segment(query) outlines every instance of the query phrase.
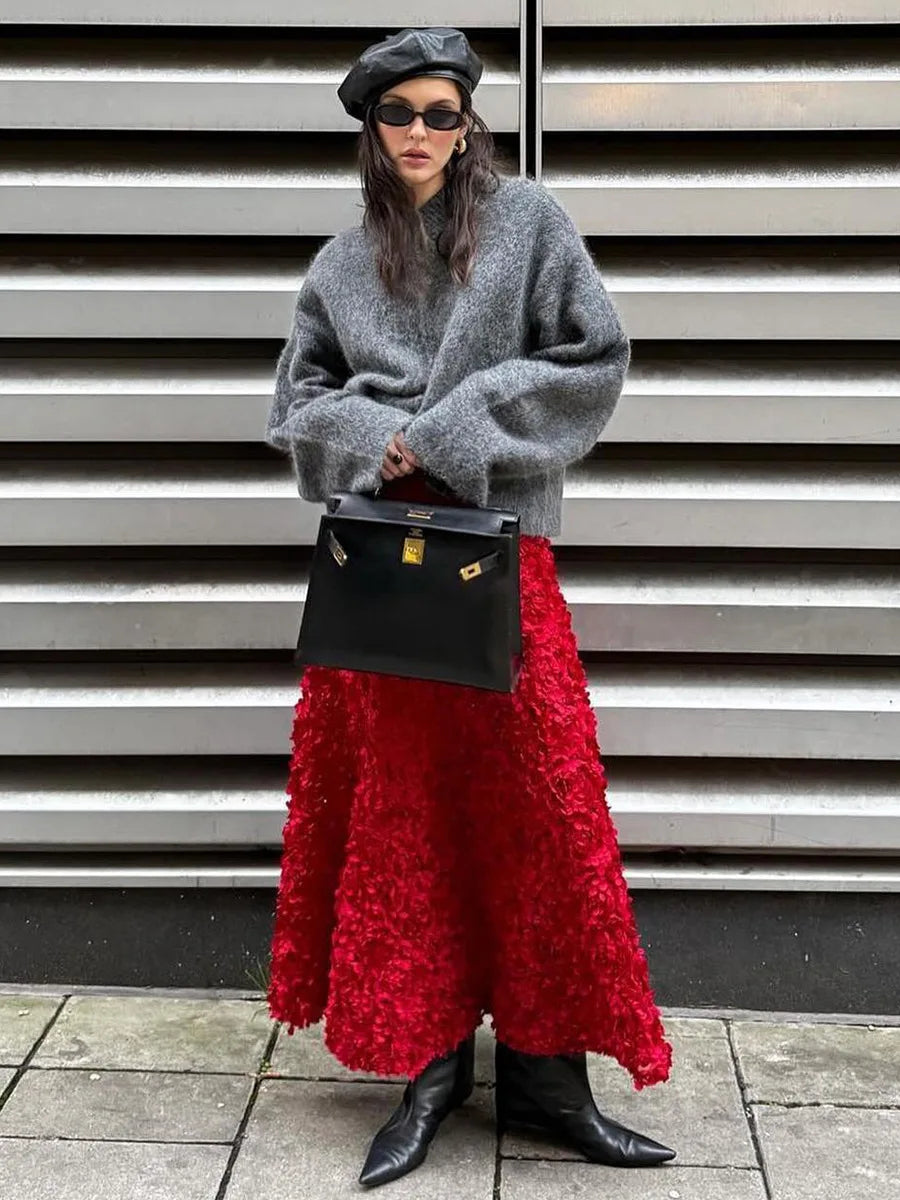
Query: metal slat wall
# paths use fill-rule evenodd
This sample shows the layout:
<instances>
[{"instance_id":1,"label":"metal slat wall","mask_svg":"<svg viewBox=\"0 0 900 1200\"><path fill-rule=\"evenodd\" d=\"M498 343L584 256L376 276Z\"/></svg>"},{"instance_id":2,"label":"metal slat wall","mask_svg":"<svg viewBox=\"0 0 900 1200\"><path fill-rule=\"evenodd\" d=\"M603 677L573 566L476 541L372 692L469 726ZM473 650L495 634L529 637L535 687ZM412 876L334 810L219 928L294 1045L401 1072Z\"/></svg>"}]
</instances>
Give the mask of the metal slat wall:
<instances>
[{"instance_id":1,"label":"metal slat wall","mask_svg":"<svg viewBox=\"0 0 900 1200\"><path fill-rule=\"evenodd\" d=\"M575 0L543 0L540 174L579 221L633 337L634 359L626 392L593 459L570 473L566 534L585 548L575 596L595 588L598 621L582 645L612 652L595 665L607 689L597 706L601 744L617 748L610 781L648 778L647 794L658 796L663 777L671 799L644 822L632 802L619 824L631 845L715 849L722 854L780 851L781 883L766 875L771 861L747 858L744 876L716 875L721 888L788 887L842 890L849 855L867 854L854 888L873 887L898 844L882 802L900 798L897 730L891 729L900 689L900 578L897 443L900 436L898 128L900 124L900 8L884 3L844 4L826 20L806 4L645 0L599 6ZM614 578L645 602L640 614L618 608Z\"/></svg>"},{"instance_id":2,"label":"metal slat wall","mask_svg":"<svg viewBox=\"0 0 900 1200\"><path fill-rule=\"evenodd\" d=\"M254 887L274 884L296 672L290 662L319 507L299 501L287 461L261 443L274 365L305 264L319 241L357 218L359 199L350 122L333 94L351 59L370 41L408 23L464 27L487 65L477 100L512 171L530 139L538 171L579 222L633 338L634 362L621 403L594 455L569 473L558 566L587 666L614 814L635 888L900 891L900 560L899 242L900 14L885 0L849 0L825 17L803 0L630 0L629 4L560 0L521 6L536 28L522 30L519 1L229 4L169 0L117 3L2 3L0 213L0 438L0 677L0 886ZM519 88L520 48L539 30L534 127Z\"/></svg>"}]
</instances>

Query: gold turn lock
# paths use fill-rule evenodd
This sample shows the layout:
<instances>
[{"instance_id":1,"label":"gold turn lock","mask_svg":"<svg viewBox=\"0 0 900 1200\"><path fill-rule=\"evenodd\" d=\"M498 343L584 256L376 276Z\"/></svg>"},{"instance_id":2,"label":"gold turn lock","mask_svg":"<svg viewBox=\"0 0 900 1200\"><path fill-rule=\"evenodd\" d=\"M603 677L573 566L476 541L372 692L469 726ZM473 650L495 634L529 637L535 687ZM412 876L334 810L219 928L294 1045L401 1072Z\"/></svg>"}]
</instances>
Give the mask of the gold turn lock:
<instances>
[{"instance_id":1,"label":"gold turn lock","mask_svg":"<svg viewBox=\"0 0 900 1200\"><path fill-rule=\"evenodd\" d=\"M499 565L501 561L501 554L497 551L493 551L480 559L464 566L459 569L459 574L463 581L467 581L488 571Z\"/></svg>"}]
</instances>

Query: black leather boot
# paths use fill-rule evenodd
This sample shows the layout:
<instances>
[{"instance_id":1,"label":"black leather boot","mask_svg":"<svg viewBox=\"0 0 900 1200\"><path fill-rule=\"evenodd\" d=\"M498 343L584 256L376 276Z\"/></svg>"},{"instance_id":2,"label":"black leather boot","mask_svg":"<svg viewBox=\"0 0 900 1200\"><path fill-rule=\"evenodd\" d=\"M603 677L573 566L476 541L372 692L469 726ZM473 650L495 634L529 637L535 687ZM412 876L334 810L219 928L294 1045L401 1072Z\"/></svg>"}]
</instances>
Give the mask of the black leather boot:
<instances>
[{"instance_id":1,"label":"black leather boot","mask_svg":"<svg viewBox=\"0 0 900 1200\"><path fill-rule=\"evenodd\" d=\"M359 1182L368 1186L377 1186L402 1176L421 1164L427 1154L428 1148L441 1122L452 1110L465 1102L474 1088L474 1057L475 1031L453 1050L431 1061L420 1074L407 1083L400 1103L387 1121L376 1133L359 1177Z\"/></svg>"},{"instance_id":2,"label":"black leather boot","mask_svg":"<svg viewBox=\"0 0 900 1200\"><path fill-rule=\"evenodd\" d=\"M675 1151L650 1138L629 1129L598 1112L591 1092L584 1053L543 1056L531 1055L516 1051L497 1040L495 1047L496 1113L498 1128L501 1132L514 1123L534 1126L551 1131L567 1141L592 1161L613 1166L653 1166L674 1157Z\"/></svg>"}]
</instances>

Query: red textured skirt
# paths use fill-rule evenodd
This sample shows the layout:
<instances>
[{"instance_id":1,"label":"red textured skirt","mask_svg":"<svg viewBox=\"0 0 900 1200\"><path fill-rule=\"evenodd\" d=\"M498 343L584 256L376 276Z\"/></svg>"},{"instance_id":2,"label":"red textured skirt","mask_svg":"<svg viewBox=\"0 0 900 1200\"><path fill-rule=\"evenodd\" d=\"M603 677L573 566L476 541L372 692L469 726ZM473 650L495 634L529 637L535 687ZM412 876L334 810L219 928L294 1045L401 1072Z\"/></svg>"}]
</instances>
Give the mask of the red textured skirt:
<instances>
[{"instance_id":1,"label":"red textured skirt","mask_svg":"<svg viewBox=\"0 0 900 1200\"><path fill-rule=\"evenodd\" d=\"M653 995L606 797L607 782L585 676L549 538L522 534L519 540L523 663L515 693L502 693L451 684L307 665L293 719L287 810L272 942L268 1005L271 1016L293 1029L324 1021L324 1044L350 1070L414 1076L434 1057L451 1049L489 1015L494 1034L512 1048L540 1055L591 1050L612 1056L630 1073L636 1090L668 1079L672 1054ZM404 499L426 499L416 472L383 491Z\"/></svg>"}]
</instances>

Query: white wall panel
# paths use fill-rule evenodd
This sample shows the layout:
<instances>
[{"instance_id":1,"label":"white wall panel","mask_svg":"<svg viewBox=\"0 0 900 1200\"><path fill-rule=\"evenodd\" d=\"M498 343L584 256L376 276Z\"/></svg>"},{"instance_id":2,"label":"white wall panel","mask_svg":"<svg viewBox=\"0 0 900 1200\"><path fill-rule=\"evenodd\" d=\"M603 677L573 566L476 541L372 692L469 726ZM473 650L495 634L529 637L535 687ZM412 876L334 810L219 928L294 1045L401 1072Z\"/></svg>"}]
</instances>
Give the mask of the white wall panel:
<instances>
[{"instance_id":1,"label":"white wall panel","mask_svg":"<svg viewBox=\"0 0 900 1200\"><path fill-rule=\"evenodd\" d=\"M0 820L8 832L0 885L272 886L272 864L237 852L278 843L296 671L290 662L320 509L300 501L286 460L261 445L275 360L310 253L361 213L353 133L334 91L352 59L377 33L417 23L466 27L486 64L476 99L514 173L520 141L535 145L537 173L573 215L621 313L635 351L623 397L593 457L568 473L558 569L583 654L622 843L633 850L721 851L720 860L628 867L633 887L897 891L900 841L900 576L900 368L900 151L900 9L881 0L851 0L822 9L803 0L544 1L534 127L521 128L519 0L321 4L148 0L147 4L34 0L3 5L0 33L0 482Z\"/></svg>"}]
</instances>

